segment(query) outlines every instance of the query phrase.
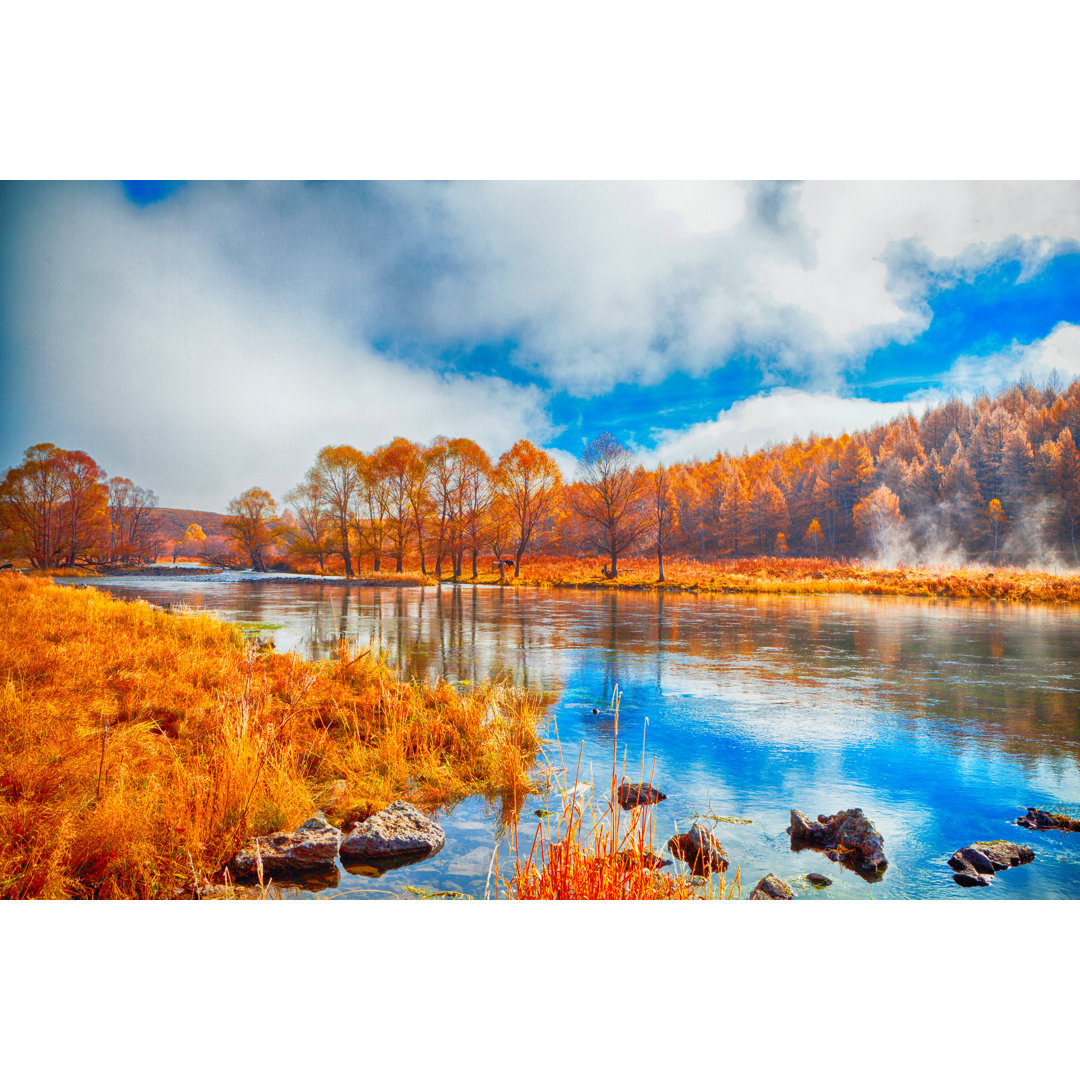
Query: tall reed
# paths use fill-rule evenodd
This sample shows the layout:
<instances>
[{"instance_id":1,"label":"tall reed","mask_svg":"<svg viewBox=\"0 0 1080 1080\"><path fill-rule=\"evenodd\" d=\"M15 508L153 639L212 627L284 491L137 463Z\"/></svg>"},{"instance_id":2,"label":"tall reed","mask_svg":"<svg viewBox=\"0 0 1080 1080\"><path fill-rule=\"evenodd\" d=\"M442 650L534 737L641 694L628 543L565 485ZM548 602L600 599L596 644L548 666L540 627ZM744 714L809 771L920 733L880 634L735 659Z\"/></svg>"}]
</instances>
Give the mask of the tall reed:
<instances>
[{"instance_id":1,"label":"tall reed","mask_svg":"<svg viewBox=\"0 0 1080 1080\"><path fill-rule=\"evenodd\" d=\"M552 836L546 817L539 821L530 850L523 857L517 832L514 836L514 874L507 880L496 873L495 898L555 900L647 900L730 899L741 887L737 868L729 886L724 875L696 880L683 869L666 874L654 849L655 821L649 805L634 805L629 811L629 821L624 820L617 794L620 782L618 764L618 728L621 693L616 685L611 701L614 718L611 783L606 807L598 809L592 797L583 802L580 791L580 753L572 788L568 788L564 763L557 772L563 808L556 836ZM644 748L640 778L644 780ZM586 810L591 821L586 827Z\"/></svg>"}]
</instances>

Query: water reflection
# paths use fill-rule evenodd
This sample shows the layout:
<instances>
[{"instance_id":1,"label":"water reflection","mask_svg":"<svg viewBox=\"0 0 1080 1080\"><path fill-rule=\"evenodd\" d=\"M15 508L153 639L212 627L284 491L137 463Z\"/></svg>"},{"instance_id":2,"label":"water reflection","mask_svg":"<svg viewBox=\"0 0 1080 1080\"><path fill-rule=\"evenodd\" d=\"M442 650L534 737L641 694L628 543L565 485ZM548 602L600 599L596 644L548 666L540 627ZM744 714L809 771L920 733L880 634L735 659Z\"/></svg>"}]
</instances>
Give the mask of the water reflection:
<instances>
[{"instance_id":1,"label":"water reflection","mask_svg":"<svg viewBox=\"0 0 1080 1080\"><path fill-rule=\"evenodd\" d=\"M715 831L748 883L771 871L784 878L819 869L837 878L834 887L799 894L813 900L852 896L935 896L976 900L1018 896L1080 896L1080 836L1024 833L1037 852L1036 863L1000 876L990 889L961 892L944 861L954 849L978 839L1018 839L1015 818L1027 805L1080 809L1080 616L1073 608L905 598L733 596L488 588L380 589L257 581L253 576L242 582L118 580L110 590L160 603L181 600L246 622L275 624L275 644L312 658L329 655L341 638L382 647L406 676L469 683L499 678L559 695L552 717L572 773L580 750L582 779L607 789L613 752L634 780L640 771L670 796L655 812L659 842L703 813L752 819L752 825L716 824ZM505 868L509 850L499 837L512 816L472 799L444 817L448 846L432 860L388 873L385 880L481 895L493 851ZM786 832L792 806L813 815L863 807L883 835L889 867L882 881L869 885L812 851L792 852ZM558 806L550 798L525 804L527 847L537 824L531 810ZM623 692L617 749L610 702L616 684ZM345 874L342 889L359 880Z\"/></svg>"}]
</instances>

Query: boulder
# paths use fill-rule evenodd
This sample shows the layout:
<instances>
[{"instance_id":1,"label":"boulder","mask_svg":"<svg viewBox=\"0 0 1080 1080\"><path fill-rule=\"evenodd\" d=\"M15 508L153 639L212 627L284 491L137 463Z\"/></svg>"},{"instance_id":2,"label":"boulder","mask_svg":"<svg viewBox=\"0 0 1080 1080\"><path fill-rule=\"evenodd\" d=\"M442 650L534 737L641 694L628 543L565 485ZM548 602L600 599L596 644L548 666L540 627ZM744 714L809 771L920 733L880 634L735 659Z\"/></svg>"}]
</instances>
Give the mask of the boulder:
<instances>
[{"instance_id":1,"label":"boulder","mask_svg":"<svg viewBox=\"0 0 1080 1080\"><path fill-rule=\"evenodd\" d=\"M954 880L964 887L988 886L995 872L1033 861L1035 852L1028 846L1016 844L1008 841L979 842L957 850L948 860L948 865L955 870Z\"/></svg>"},{"instance_id":2,"label":"boulder","mask_svg":"<svg viewBox=\"0 0 1080 1080\"><path fill-rule=\"evenodd\" d=\"M723 872L727 870L729 862L721 846L712 833L699 824L695 824L688 832L674 836L667 842L667 848L680 859L688 863L695 874L707 874L713 872Z\"/></svg>"},{"instance_id":3,"label":"boulder","mask_svg":"<svg viewBox=\"0 0 1080 1080\"><path fill-rule=\"evenodd\" d=\"M353 827L341 840L341 857L352 860L394 858L410 855L428 856L437 852L445 845L445 831L409 803L399 800Z\"/></svg>"},{"instance_id":4,"label":"boulder","mask_svg":"<svg viewBox=\"0 0 1080 1080\"><path fill-rule=\"evenodd\" d=\"M1080 832L1080 820L1061 815L1048 812L1029 807L1025 815L1018 818L1016 824L1029 829L1038 830L1045 830L1056 829L1066 831Z\"/></svg>"},{"instance_id":5,"label":"boulder","mask_svg":"<svg viewBox=\"0 0 1080 1080\"><path fill-rule=\"evenodd\" d=\"M883 838L860 808L841 811L829 816L819 814L815 823L800 811L792 809L789 831L793 851L808 847L822 850L831 860L841 862L868 880L878 880L888 866L883 849Z\"/></svg>"},{"instance_id":6,"label":"boulder","mask_svg":"<svg viewBox=\"0 0 1080 1080\"><path fill-rule=\"evenodd\" d=\"M754 900L790 900L795 899L795 894L792 888L785 882L774 875L770 874L761 878L747 899Z\"/></svg>"},{"instance_id":7,"label":"boulder","mask_svg":"<svg viewBox=\"0 0 1080 1080\"><path fill-rule=\"evenodd\" d=\"M808 883L817 888L822 888L830 886L833 880L826 876L815 872L806 874Z\"/></svg>"},{"instance_id":8,"label":"boulder","mask_svg":"<svg viewBox=\"0 0 1080 1080\"><path fill-rule=\"evenodd\" d=\"M639 805L648 805L655 804L667 798L666 794L654 788L649 783L637 784L632 784L624 780L618 788L617 797L622 809L627 810Z\"/></svg>"},{"instance_id":9,"label":"boulder","mask_svg":"<svg viewBox=\"0 0 1080 1080\"><path fill-rule=\"evenodd\" d=\"M237 879L248 880L259 878L258 864L261 859L263 881L276 877L294 877L312 873L325 872L334 867L342 839L341 832L329 824L321 813L307 820L291 833L279 832L251 839L243 850L234 855L229 864L230 873Z\"/></svg>"}]
</instances>

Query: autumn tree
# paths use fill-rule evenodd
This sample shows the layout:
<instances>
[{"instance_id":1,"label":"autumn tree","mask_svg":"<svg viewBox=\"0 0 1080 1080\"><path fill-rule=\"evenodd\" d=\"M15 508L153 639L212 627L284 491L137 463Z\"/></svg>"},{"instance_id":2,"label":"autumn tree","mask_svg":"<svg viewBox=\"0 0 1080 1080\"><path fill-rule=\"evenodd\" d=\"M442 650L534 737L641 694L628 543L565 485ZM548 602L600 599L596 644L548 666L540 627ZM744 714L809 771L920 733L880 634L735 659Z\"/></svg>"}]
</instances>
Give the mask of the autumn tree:
<instances>
[{"instance_id":1,"label":"autumn tree","mask_svg":"<svg viewBox=\"0 0 1080 1080\"><path fill-rule=\"evenodd\" d=\"M344 560L346 576L353 577L353 566L350 542L350 530L354 512L354 502L360 490L362 454L349 445L327 446L320 450L313 468L309 474L310 482L317 484L334 523L333 540L336 550L340 552Z\"/></svg>"},{"instance_id":2,"label":"autumn tree","mask_svg":"<svg viewBox=\"0 0 1080 1080\"><path fill-rule=\"evenodd\" d=\"M415 505L417 489L423 486L425 476L421 446L398 436L388 444L375 450L373 456L379 464L386 487L387 518L385 531L388 544L388 554L394 558L396 572L402 572L409 539L416 525Z\"/></svg>"},{"instance_id":3,"label":"autumn tree","mask_svg":"<svg viewBox=\"0 0 1080 1080\"><path fill-rule=\"evenodd\" d=\"M295 518L288 544L293 553L301 557L317 559L321 572L326 572L326 559L332 549L331 536L336 525L315 470L310 469L305 481L297 485L286 494L285 499L292 509Z\"/></svg>"},{"instance_id":4,"label":"autumn tree","mask_svg":"<svg viewBox=\"0 0 1080 1080\"><path fill-rule=\"evenodd\" d=\"M822 530L818 519L814 518L808 527L804 537L804 543L811 547L816 557L819 552L822 539Z\"/></svg>"},{"instance_id":5,"label":"autumn tree","mask_svg":"<svg viewBox=\"0 0 1080 1080\"><path fill-rule=\"evenodd\" d=\"M86 556L99 546L103 536L107 502L106 472L87 454L81 451L62 451L58 459L61 479L60 492L62 502L63 564L74 568L77 559Z\"/></svg>"},{"instance_id":6,"label":"autumn tree","mask_svg":"<svg viewBox=\"0 0 1080 1080\"><path fill-rule=\"evenodd\" d=\"M122 563L139 563L147 560L152 536L152 511L157 505L157 499L153 492L137 486L129 478L115 477L109 481L108 491L109 544L108 561Z\"/></svg>"},{"instance_id":7,"label":"autumn tree","mask_svg":"<svg viewBox=\"0 0 1080 1080\"><path fill-rule=\"evenodd\" d=\"M617 556L636 543L649 528L648 499L648 483L644 468L634 465L632 455L609 433L605 432L587 446L578 464L576 483L571 495L573 507L579 516L592 525L594 541L599 549L608 553L611 568L605 565L603 573L607 578L614 578L618 573Z\"/></svg>"},{"instance_id":8,"label":"autumn tree","mask_svg":"<svg viewBox=\"0 0 1080 1080\"><path fill-rule=\"evenodd\" d=\"M275 501L266 490L253 486L228 504L228 515L223 519L223 527L236 545L250 561L253 570L264 571L267 551L276 539L277 531L272 523L277 513Z\"/></svg>"},{"instance_id":9,"label":"autumn tree","mask_svg":"<svg viewBox=\"0 0 1080 1080\"><path fill-rule=\"evenodd\" d=\"M675 506L672 494L672 470L661 463L648 474L648 501L655 538L658 566L658 581L663 583L665 579L663 562L664 551L674 526Z\"/></svg>"},{"instance_id":10,"label":"autumn tree","mask_svg":"<svg viewBox=\"0 0 1080 1080\"><path fill-rule=\"evenodd\" d=\"M510 508L515 526L513 544L515 565L514 572L515 579L519 574L522 557L538 523L551 509L562 485L561 473L553 458L527 440L521 439L499 458L494 479L496 488Z\"/></svg>"},{"instance_id":11,"label":"autumn tree","mask_svg":"<svg viewBox=\"0 0 1080 1080\"><path fill-rule=\"evenodd\" d=\"M8 535L7 545L12 553L29 559L33 567L41 569L70 565L97 542L105 497L104 473L89 456L80 451L66 451L50 443L41 443L26 449L22 465L9 469L0 487L0 526Z\"/></svg>"}]
</instances>

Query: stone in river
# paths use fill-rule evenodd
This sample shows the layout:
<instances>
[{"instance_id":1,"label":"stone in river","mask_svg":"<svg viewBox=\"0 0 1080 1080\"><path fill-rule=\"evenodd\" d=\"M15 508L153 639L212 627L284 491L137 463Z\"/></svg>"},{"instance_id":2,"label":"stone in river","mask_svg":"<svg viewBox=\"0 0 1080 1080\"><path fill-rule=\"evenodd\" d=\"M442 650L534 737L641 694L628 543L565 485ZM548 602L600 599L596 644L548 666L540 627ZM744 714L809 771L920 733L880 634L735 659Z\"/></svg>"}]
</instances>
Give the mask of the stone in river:
<instances>
[{"instance_id":1,"label":"stone in river","mask_svg":"<svg viewBox=\"0 0 1080 1080\"><path fill-rule=\"evenodd\" d=\"M954 881L964 887L987 886L996 872L1033 861L1035 852L1028 846L1015 844L1009 841L989 841L976 843L957 850L948 860L949 866L954 869Z\"/></svg>"},{"instance_id":2,"label":"stone in river","mask_svg":"<svg viewBox=\"0 0 1080 1080\"><path fill-rule=\"evenodd\" d=\"M618 788L617 797L622 809L628 810L637 805L649 805L658 803L667 798L666 794L654 788L649 783L633 784L624 780Z\"/></svg>"},{"instance_id":3,"label":"stone in river","mask_svg":"<svg viewBox=\"0 0 1080 1080\"><path fill-rule=\"evenodd\" d=\"M321 813L307 820L291 833L279 832L251 839L245 847L230 860L229 869L234 877L244 880L257 879L261 860L263 881L278 876L291 877L328 870L334 866L342 839L341 832L329 824Z\"/></svg>"},{"instance_id":4,"label":"stone in river","mask_svg":"<svg viewBox=\"0 0 1080 1080\"><path fill-rule=\"evenodd\" d=\"M408 802L400 800L356 825L346 834L341 843L341 856L350 860L391 858L407 855L431 855L441 850L445 843L445 831Z\"/></svg>"},{"instance_id":5,"label":"stone in river","mask_svg":"<svg viewBox=\"0 0 1080 1080\"><path fill-rule=\"evenodd\" d=\"M823 888L831 885L833 880L826 876L815 872L807 873L807 881L812 885L819 888Z\"/></svg>"},{"instance_id":6,"label":"stone in river","mask_svg":"<svg viewBox=\"0 0 1080 1080\"><path fill-rule=\"evenodd\" d=\"M815 823L800 811L792 809L789 831L793 851L808 847L822 850L832 861L839 861L854 870L867 880L878 880L888 866L883 849L883 838L860 808L841 811L829 816L819 814Z\"/></svg>"},{"instance_id":7,"label":"stone in river","mask_svg":"<svg viewBox=\"0 0 1080 1080\"><path fill-rule=\"evenodd\" d=\"M1017 824L1028 829L1039 830L1048 830L1053 829L1080 832L1080 820L1071 818L1064 815L1056 814L1029 807L1025 815L1017 819Z\"/></svg>"},{"instance_id":8,"label":"stone in river","mask_svg":"<svg viewBox=\"0 0 1080 1080\"><path fill-rule=\"evenodd\" d=\"M795 899L795 893L788 884L774 875L770 874L761 879L749 896L749 900L790 900Z\"/></svg>"},{"instance_id":9,"label":"stone in river","mask_svg":"<svg viewBox=\"0 0 1080 1080\"><path fill-rule=\"evenodd\" d=\"M667 848L680 859L688 863L695 874L707 874L714 871L722 873L727 870L729 863L721 845L711 833L699 824L695 824L688 832L674 836L667 842Z\"/></svg>"}]
</instances>

